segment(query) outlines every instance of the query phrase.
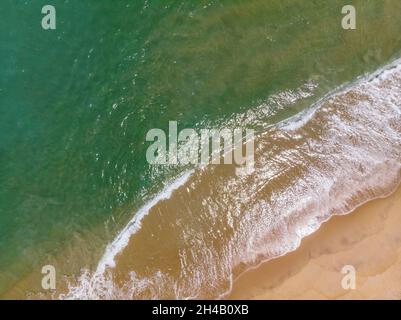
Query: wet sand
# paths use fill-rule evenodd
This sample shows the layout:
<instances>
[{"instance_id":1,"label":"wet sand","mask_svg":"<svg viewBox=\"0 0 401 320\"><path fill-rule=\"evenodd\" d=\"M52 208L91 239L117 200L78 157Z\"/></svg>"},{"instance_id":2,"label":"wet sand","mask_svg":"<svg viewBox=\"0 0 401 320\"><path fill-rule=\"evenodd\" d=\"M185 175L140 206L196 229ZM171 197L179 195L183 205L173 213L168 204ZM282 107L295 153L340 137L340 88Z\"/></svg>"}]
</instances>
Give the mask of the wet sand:
<instances>
[{"instance_id":1,"label":"wet sand","mask_svg":"<svg viewBox=\"0 0 401 320\"><path fill-rule=\"evenodd\" d=\"M301 246L295 251L279 258L263 263L258 267L245 273L234 282L233 289L229 299L401 299L401 187L397 191L387 198L374 200L360 207L348 215L334 217L322 225L318 231L303 240ZM356 290L344 290L341 285L341 281L345 275L340 272L344 265L353 265L356 270Z\"/></svg>"}]
</instances>

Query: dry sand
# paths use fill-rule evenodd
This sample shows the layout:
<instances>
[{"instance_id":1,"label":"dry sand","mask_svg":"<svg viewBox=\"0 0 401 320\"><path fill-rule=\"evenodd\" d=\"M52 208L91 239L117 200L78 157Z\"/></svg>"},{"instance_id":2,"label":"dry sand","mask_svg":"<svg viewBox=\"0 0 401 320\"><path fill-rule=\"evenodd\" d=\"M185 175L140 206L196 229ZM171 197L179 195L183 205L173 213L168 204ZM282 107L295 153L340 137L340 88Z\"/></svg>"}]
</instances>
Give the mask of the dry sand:
<instances>
[{"instance_id":1,"label":"dry sand","mask_svg":"<svg viewBox=\"0 0 401 320\"><path fill-rule=\"evenodd\" d=\"M282 257L264 263L257 268L247 272L237 279L234 284L230 299L401 299L401 187L396 192L387 198L372 201L362 206L349 215L334 217L323 225L318 231L305 239L297 250ZM341 281L345 275L340 272L345 265L353 265L356 270L356 290L344 290L341 285Z\"/></svg>"}]
</instances>

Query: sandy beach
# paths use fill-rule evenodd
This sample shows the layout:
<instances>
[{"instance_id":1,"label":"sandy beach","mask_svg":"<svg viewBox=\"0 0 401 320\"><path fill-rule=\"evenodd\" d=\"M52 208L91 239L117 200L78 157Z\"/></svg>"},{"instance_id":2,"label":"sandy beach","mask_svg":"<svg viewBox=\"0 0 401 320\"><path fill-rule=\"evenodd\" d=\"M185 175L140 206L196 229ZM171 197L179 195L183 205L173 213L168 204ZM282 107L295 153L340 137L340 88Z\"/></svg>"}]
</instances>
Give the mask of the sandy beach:
<instances>
[{"instance_id":1,"label":"sandy beach","mask_svg":"<svg viewBox=\"0 0 401 320\"><path fill-rule=\"evenodd\" d=\"M243 274L234 283L230 299L401 299L401 187L388 198L374 200L360 207L348 215L334 217L327 222L316 232L303 240L301 246L295 251L279 258L263 263L258 267ZM356 273L356 289L344 290L340 284L344 276L341 271L345 265L351 265L355 267Z\"/></svg>"},{"instance_id":2,"label":"sandy beach","mask_svg":"<svg viewBox=\"0 0 401 320\"><path fill-rule=\"evenodd\" d=\"M295 251L276 259L263 263L255 269L246 272L234 281L233 290L227 299L401 299L401 186L395 192L387 198L374 200L363 205L348 215L334 217L322 225L320 229L303 240L301 246ZM353 265L356 270L356 290L344 290L341 286L341 281L345 275L340 272L344 265ZM38 281L35 276L36 281L30 280L18 285L17 288L36 288ZM20 290L9 291L6 298L27 298Z\"/></svg>"}]
</instances>

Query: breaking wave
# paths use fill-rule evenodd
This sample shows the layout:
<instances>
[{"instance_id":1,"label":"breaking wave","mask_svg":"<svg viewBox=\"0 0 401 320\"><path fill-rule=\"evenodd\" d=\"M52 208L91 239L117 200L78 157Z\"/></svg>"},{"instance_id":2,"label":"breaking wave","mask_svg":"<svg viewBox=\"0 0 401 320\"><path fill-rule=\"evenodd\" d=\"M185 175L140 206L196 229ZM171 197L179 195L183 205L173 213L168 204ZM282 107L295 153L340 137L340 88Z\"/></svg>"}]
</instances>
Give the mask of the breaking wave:
<instances>
[{"instance_id":1,"label":"breaking wave","mask_svg":"<svg viewBox=\"0 0 401 320\"><path fill-rule=\"evenodd\" d=\"M333 215L346 214L369 200L389 195L399 185L401 164L401 61L397 60L388 66L335 91L304 112L265 130L255 141L255 172L247 175L236 175L234 166L217 166L187 174L142 209L108 247L95 272L85 271L77 280L70 283L68 292L59 297L66 299L181 299L218 298L229 292L234 278L262 261L278 257L296 249L304 237L314 232ZM146 230L140 228L141 222L146 222ZM140 236L131 240L133 233ZM120 266L120 257L124 262Z\"/></svg>"}]
</instances>

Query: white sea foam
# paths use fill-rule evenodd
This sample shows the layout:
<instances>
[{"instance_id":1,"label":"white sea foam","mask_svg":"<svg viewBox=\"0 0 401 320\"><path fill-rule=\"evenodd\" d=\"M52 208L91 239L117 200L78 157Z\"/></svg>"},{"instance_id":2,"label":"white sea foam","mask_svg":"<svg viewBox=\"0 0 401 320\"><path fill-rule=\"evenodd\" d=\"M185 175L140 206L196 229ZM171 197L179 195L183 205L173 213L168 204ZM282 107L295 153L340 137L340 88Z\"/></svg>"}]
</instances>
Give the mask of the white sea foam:
<instances>
[{"instance_id":1,"label":"white sea foam","mask_svg":"<svg viewBox=\"0 0 401 320\"><path fill-rule=\"evenodd\" d=\"M351 83L346 83L338 87L321 98L315 103L310 107L293 116L278 123L277 126L285 130L289 131L293 131L300 128L307 123L313 116L316 110L321 107L322 103L327 100L332 99L340 94L344 94L348 89L357 85L360 85L365 82L369 82L376 83L383 80L392 75L396 72L401 70L401 58L400 58L385 66L372 73L361 76L357 78L357 80Z\"/></svg>"},{"instance_id":2,"label":"white sea foam","mask_svg":"<svg viewBox=\"0 0 401 320\"><path fill-rule=\"evenodd\" d=\"M151 200L144 205L133 217L127 225L120 232L117 236L106 248L105 252L103 256L100 260L96 269L96 273L100 274L104 273L107 267L113 268L115 265L115 260L116 255L124 249L127 245L131 236L141 227L141 221L149 212L149 210L161 201L170 198L173 191L177 189L186 183L194 171L190 170L182 175L171 183L166 186L162 191Z\"/></svg>"}]
</instances>

